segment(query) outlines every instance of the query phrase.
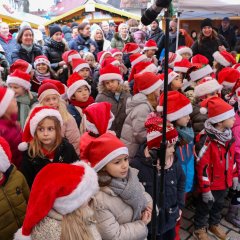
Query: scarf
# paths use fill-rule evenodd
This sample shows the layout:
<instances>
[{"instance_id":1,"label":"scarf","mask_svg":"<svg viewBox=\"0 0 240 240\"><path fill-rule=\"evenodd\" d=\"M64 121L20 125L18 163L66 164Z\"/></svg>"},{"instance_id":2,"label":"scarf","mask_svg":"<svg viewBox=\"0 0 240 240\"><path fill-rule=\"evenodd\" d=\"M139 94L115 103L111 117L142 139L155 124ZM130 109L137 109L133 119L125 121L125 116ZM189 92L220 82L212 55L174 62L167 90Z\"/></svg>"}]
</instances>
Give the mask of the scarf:
<instances>
[{"instance_id":1,"label":"scarf","mask_svg":"<svg viewBox=\"0 0 240 240\"><path fill-rule=\"evenodd\" d=\"M8 43L12 38L12 34L10 32L9 35L8 34L7 38L4 36L0 34L0 36L4 41L4 42Z\"/></svg>"},{"instance_id":2,"label":"scarf","mask_svg":"<svg viewBox=\"0 0 240 240\"><path fill-rule=\"evenodd\" d=\"M142 212L146 209L147 205L147 201L144 195L144 191L139 180L137 176L136 170L129 168L128 175L126 179L113 178L109 186L114 193L118 196L128 205L132 207L133 211L133 216L132 221L140 220Z\"/></svg>"},{"instance_id":3,"label":"scarf","mask_svg":"<svg viewBox=\"0 0 240 240\"><path fill-rule=\"evenodd\" d=\"M51 78L50 73L51 72L48 72L44 74L39 73L37 70L36 70L34 74L34 75L39 82L42 83L43 80L46 79L50 79Z\"/></svg>"},{"instance_id":4,"label":"scarf","mask_svg":"<svg viewBox=\"0 0 240 240\"><path fill-rule=\"evenodd\" d=\"M29 95L27 93L23 96L18 96L17 99L18 107L19 107L18 111L20 124L22 128L24 128L25 122L28 115L30 111L31 103L31 101Z\"/></svg>"},{"instance_id":5,"label":"scarf","mask_svg":"<svg viewBox=\"0 0 240 240\"><path fill-rule=\"evenodd\" d=\"M70 100L70 103L75 106L80 107L82 109L84 109L91 104L94 103L94 98L91 96L89 96L88 100L85 102L81 102L74 100Z\"/></svg>"},{"instance_id":6,"label":"scarf","mask_svg":"<svg viewBox=\"0 0 240 240\"><path fill-rule=\"evenodd\" d=\"M231 129L225 129L224 132L222 132L215 128L214 127L208 120L206 120L204 125L206 133L212 138L217 140L225 144L228 141L232 139L232 133Z\"/></svg>"},{"instance_id":7,"label":"scarf","mask_svg":"<svg viewBox=\"0 0 240 240\"><path fill-rule=\"evenodd\" d=\"M47 150L43 148L41 149L45 157L49 159L50 162L51 160L51 163L54 159L55 155L55 151L50 152Z\"/></svg>"},{"instance_id":8,"label":"scarf","mask_svg":"<svg viewBox=\"0 0 240 240\"><path fill-rule=\"evenodd\" d=\"M27 46L23 44L21 44L21 47L27 51L27 52L31 52L33 48L33 43L31 46Z\"/></svg>"},{"instance_id":9,"label":"scarf","mask_svg":"<svg viewBox=\"0 0 240 240\"><path fill-rule=\"evenodd\" d=\"M119 35L124 42L127 41L128 37L129 39L129 34L127 34L125 38L119 33Z\"/></svg>"},{"instance_id":10,"label":"scarf","mask_svg":"<svg viewBox=\"0 0 240 240\"><path fill-rule=\"evenodd\" d=\"M186 143L184 144L188 143L187 144L193 141L194 139L194 132L192 128L190 127L181 127L177 126L176 128L178 132L179 136L179 140L177 140L181 143Z\"/></svg>"},{"instance_id":11,"label":"scarf","mask_svg":"<svg viewBox=\"0 0 240 240\"><path fill-rule=\"evenodd\" d=\"M58 42L52 39L50 39L50 42L53 47L54 48L62 52L64 52L65 48L65 44L62 42Z\"/></svg>"}]
</instances>

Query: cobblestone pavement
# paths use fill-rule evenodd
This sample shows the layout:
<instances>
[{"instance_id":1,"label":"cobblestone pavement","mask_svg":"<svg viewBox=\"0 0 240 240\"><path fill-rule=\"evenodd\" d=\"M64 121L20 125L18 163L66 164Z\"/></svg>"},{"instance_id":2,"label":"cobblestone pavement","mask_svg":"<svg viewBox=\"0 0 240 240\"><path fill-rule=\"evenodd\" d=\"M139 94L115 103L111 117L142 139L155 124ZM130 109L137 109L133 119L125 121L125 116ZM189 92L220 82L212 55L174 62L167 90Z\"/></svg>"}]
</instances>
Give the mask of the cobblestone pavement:
<instances>
[{"instance_id":1,"label":"cobblestone pavement","mask_svg":"<svg viewBox=\"0 0 240 240\"><path fill-rule=\"evenodd\" d=\"M191 203L188 203L186 207L183 212L181 223L181 227L180 234L181 240L192 240L196 239L192 236L193 228L194 230L193 226L194 210ZM240 228L234 227L235 226L225 220L224 216L226 215L227 211L228 202L226 202L226 208L224 208L223 213L223 217L221 223L223 230L225 230L227 233L230 240L240 240ZM209 239L214 240L216 240L216 238L212 236L209 235Z\"/></svg>"}]
</instances>

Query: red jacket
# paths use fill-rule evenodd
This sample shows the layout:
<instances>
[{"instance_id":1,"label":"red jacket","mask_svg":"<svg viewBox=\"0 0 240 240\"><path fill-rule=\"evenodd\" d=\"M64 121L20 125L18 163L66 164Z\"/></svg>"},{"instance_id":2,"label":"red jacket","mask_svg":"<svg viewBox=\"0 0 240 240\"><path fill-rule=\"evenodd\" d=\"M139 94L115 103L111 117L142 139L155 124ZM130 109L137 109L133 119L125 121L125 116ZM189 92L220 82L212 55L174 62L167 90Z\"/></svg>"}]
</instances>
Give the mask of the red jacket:
<instances>
[{"instance_id":1,"label":"red jacket","mask_svg":"<svg viewBox=\"0 0 240 240\"><path fill-rule=\"evenodd\" d=\"M198 155L200 157L197 159L196 170L197 170L198 182L200 192L207 192L213 190L223 190L232 186L233 177L237 176L237 171L235 162L234 158L235 150L235 144L234 139L229 141L225 143L218 141L209 137L204 137L201 132L196 140L199 141L200 137L206 139L204 145L202 143L202 147Z\"/></svg>"}]
</instances>

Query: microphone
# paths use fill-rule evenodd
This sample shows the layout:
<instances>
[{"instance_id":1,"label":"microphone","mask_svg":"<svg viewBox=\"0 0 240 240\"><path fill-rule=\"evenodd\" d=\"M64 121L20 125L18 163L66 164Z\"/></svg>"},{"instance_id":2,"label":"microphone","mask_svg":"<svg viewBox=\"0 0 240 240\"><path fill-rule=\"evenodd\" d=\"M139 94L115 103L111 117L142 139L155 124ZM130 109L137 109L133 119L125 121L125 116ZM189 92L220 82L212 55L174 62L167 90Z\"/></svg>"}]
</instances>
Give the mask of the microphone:
<instances>
[{"instance_id":1,"label":"microphone","mask_svg":"<svg viewBox=\"0 0 240 240\"><path fill-rule=\"evenodd\" d=\"M152 23L157 17L162 10L163 8L167 8L171 2L171 0L156 0L154 4L152 6L147 9L146 9L141 18L141 20L142 24L146 26Z\"/></svg>"}]
</instances>

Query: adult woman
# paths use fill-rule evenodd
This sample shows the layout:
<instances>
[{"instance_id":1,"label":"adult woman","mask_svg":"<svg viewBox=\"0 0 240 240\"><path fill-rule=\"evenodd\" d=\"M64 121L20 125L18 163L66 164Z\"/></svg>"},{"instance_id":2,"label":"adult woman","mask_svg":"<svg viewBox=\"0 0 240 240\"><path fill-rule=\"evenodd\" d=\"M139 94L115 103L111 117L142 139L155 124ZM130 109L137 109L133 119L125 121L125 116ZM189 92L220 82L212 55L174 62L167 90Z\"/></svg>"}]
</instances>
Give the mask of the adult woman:
<instances>
[{"instance_id":1,"label":"adult woman","mask_svg":"<svg viewBox=\"0 0 240 240\"><path fill-rule=\"evenodd\" d=\"M116 48L120 50L122 50L125 44L130 42L134 42L134 41L130 34L129 36L128 25L124 23L121 23L118 28L118 30L119 32L114 34L114 36L111 42L111 46L112 48Z\"/></svg>"},{"instance_id":2,"label":"adult woman","mask_svg":"<svg viewBox=\"0 0 240 240\"><path fill-rule=\"evenodd\" d=\"M23 27L19 32L17 38L17 43L18 43L15 49L13 50L11 58L12 58L12 62L14 62L18 59L20 59L24 60L33 65L35 57L43 54L42 53L41 47L33 43L34 41L34 34L32 28L28 27Z\"/></svg>"},{"instance_id":3,"label":"adult woman","mask_svg":"<svg viewBox=\"0 0 240 240\"><path fill-rule=\"evenodd\" d=\"M103 32L100 28L96 28L96 29L92 31L91 38L91 39L97 43L98 49L99 51L103 51L108 50L111 48L111 42L106 39Z\"/></svg>"},{"instance_id":4,"label":"adult woman","mask_svg":"<svg viewBox=\"0 0 240 240\"><path fill-rule=\"evenodd\" d=\"M218 34L217 33L213 28L211 19L207 18L206 20L205 18L201 24L201 31L199 35L198 40L196 40L192 46L193 56L197 54L201 54L208 58L209 60L209 64L212 65L214 60L212 54L216 51L220 51L225 50L229 47L223 36Z\"/></svg>"},{"instance_id":5,"label":"adult woman","mask_svg":"<svg viewBox=\"0 0 240 240\"><path fill-rule=\"evenodd\" d=\"M54 71L58 72L58 78L62 83L66 83L68 76L67 68L65 67L66 65L67 64L63 61L62 56L63 53L68 50L68 47L63 40L61 28L57 25L54 25L50 27L50 38L51 39L45 40L45 45L43 48L43 54L47 57L51 64L51 67Z\"/></svg>"}]
</instances>

